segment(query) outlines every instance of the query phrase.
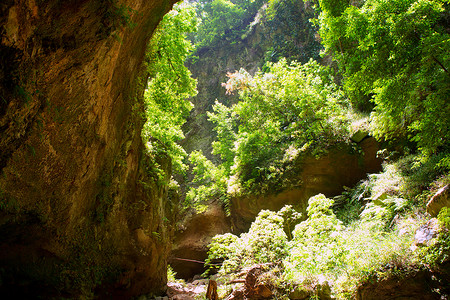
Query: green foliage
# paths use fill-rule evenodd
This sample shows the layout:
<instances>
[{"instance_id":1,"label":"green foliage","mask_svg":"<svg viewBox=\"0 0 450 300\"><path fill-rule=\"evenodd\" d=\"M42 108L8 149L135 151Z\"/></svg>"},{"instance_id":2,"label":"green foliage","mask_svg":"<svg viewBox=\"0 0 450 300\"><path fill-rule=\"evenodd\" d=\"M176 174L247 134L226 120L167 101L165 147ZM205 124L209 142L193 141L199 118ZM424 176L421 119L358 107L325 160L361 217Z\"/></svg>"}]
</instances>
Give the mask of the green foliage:
<instances>
[{"instance_id":1,"label":"green foliage","mask_svg":"<svg viewBox=\"0 0 450 300\"><path fill-rule=\"evenodd\" d=\"M196 6L198 15L201 20L198 33L193 36L193 40L197 47L211 46L212 45L220 40L226 39L232 41L238 40L245 31L247 27L262 4L263 0L235 0L231 1L227 0L207 0L203 1L199 1Z\"/></svg>"},{"instance_id":2,"label":"green foliage","mask_svg":"<svg viewBox=\"0 0 450 300\"><path fill-rule=\"evenodd\" d=\"M446 207L443 207L439 213L438 215L438 219L443 227L449 229L450 229L450 208Z\"/></svg>"},{"instance_id":3,"label":"green foliage","mask_svg":"<svg viewBox=\"0 0 450 300\"><path fill-rule=\"evenodd\" d=\"M438 219L440 227L438 233L437 238L433 239L429 245L423 249L422 248L421 254L426 263L430 264L431 266L435 267L446 262L450 261L450 209L447 207L443 207L438 215Z\"/></svg>"},{"instance_id":4,"label":"green foliage","mask_svg":"<svg viewBox=\"0 0 450 300\"><path fill-rule=\"evenodd\" d=\"M339 5L333 0L321 0L320 33L326 51L331 52L338 61L344 77L344 87L355 107L365 109L372 107L367 101L372 101L375 106L371 118L372 132L376 137L385 139L408 138L417 144L422 153L429 155L440 151L449 152L450 128L450 106L448 102L450 94L450 74L448 70L450 63L450 36L446 27L445 18L448 18L448 0L401 0L389 1L373 0L363 1L362 7L350 6L347 1L338 1Z\"/></svg>"},{"instance_id":5,"label":"green foliage","mask_svg":"<svg viewBox=\"0 0 450 300\"><path fill-rule=\"evenodd\" d=\"M145 95L146 112L145 113L147 121L144 126L142 135L144 140L149 143L150 150L162 147L170 156L176 171L183 171L186 167L183 163L183 159L186 155L185 150L175 142L184 137L181 127L193 105L186 99L197 94L196 80L191 78L191 74L184 64L186 58L194 47L186 38L186 34L196 30L197 22L194 9L190 6L185 4L180 4L175 6L173 10L166 15L152 37L147 55L148 65L148 73L150 77ZM159 140L160 143L152 143L151 138Z\"/></svg>"},{"instance_id":6,"label":"green foliage","mask_svg":"<svg viewBox=\"0 0 450 300\"><path fill-rule=\"evenodd\" d=\"M189 190L186 195L186 206L193 206L198 211L202 211L206 208L205 204L207 201L219 198L227 209L229 205L229 200L226 193L227 184L224 167L220 166L217 167L210 161L199 151L193 151L189 156L189 160L193 168L194 179L193 179L191 188Z\"/></svg>"},{"instance_id":7,"label":"green foliage","mask_svg":"<svg viewBox=\"0 0 450 300\"><path fill-rule=\"evenodd\" d=\"M212 153L220 156L223 162L223 166L226 172L226 176L230 174L231 167L233 163L235 154L234 143L237 138L236 130L237 124L237 119L233 112L232 108L226 106L217 101L213 107L213 113L207 112L209 122L210 120L215 125L214 129L217 134L217 140L212 143L213 150Z\"/></svg>"},{"instance_id":8,"label":"green foliage","mask_svg":"<svg viewBox=\"0 0 450 300\"><path fill-rule=\"evenodd\" d=\"M362 181L355 187L346 191L336 199L337 203L333 206L336 214L344 223L349 224L354 221L360 219L366 222L366 226L375 227L372 229L385 230L389 228L395 216L410 211L412 207L416 206L421 209L425 203L429 199L430 195L429 189L433 186L434 182L446 174L449 170L440 166L439 163L442 155L437 155L429 157L425 157L416 155L408 155L395 161L383 164L383 172L375 174L370 174L367 179Z\"/></svg>"},{"instance_id":9,"label":"green foliage","mask_svg":"<svg viewBox=\"0 0 450 300\"><path fill-rule=\"evenodd\" d=\"M288 219L298 219L292 208L286 207L278 212L261 211L248 233L244 233L239 237L229 234L216 236L210 246L209 257L209 262L224 260L218 274L228 277L244 268L257 264L270 262L272 266L282 273L277 275L284 284L288 286L303 284L307 286L318 278L323 278L331 284L335 296L340 299L352 298L360 282L372 278L384 278L393 272L415 268L416 261L411 252L412 231L399 235L399 230L409 219L399 219L398 224L391 230L379 232L380 226L369 226L369 222L378 221L362 219L345 227L332 211L333 201L320 194L308 199L308 218L297 225L291 234L293 238L289 240L283 229Z\"/></svg>"},{"instance_id":10,"label":"green foliage","mask_svg":"<svg viewBox=\"0 0 450 300\"><path fill-rule=\"evenodd\" d=\"M294 160L302 153L308 152L317 155L324 153L328 147L348 139L348 133L347 104L341 92L334 83L329 70L312 61L304 65L293 61L290 65L283 59L276 63L268 63L268 73L259 72L253 78L244 69L228 75L230 79L224 85L228 93L239 92L240 101L229 108L218 102L213 106L213 112L208 112L209 120L214 123L218 138L213 144L213 154L219 155L222 161L219 166L215 166L199 153L195 152L191 154L190 160L194 167L193 171L196 175L193 185L187 193L187 200L193 203L204 203L207 199L221 198L227 205L229 197L241 194L273 192L282 188L284 172L291 168Z\"/></svg>"},{"instance_id":11,"label":"green foliage","mask_svg":"<svg viewBox=\"0 0 450 300\"><path fill-rule=\"evenodd\" d=\"M289 209L285 209L281 214L266 210L261 211L252 225L248 233L244 233L239 237L229 233L222 235L218 235L214 237L209 247L207 263L210 264L215 261L224 260L219 272L223 275L235 273L246 267L256 264L267 263L281 263L281 260L288 254L286 245L288 240L287 236L283 228L285 227L285 220L281 215L286 215Z\"/></svg>"},{"instance_id":12,"label":"green foliage","mask_svg":"<svg viewBox=\"0 0 450 300\"><path fill-rule=\"evenodd\" d=\"M341 233L344 228L342 224L333 213L331 209L333 201L321 194L309 199L308 204L308 219L302 222L296 226L293 232L293 239L290 243L289 251L290 255L286 262L288 276L300 277L304 277L311 274L318 275L324 272L329 272L340 267L343 263L345 249L342 247L343 241L341 237Z\"/></svg>"},{"instance_id":13,"label":"green foliage","mask_svg":"<svg viewBox=\"0 0 450 300\"><path fill-rule=\"evenodd\" d=\"M309 20L315 16L314 10L308 8L306 4L302 1L282 0L271 0L267 2L266 17L263 21L263 25L266 30L272 46L267 50L266 54L265 61L270 62L276 62L283 57L290 61L295 60L305 63L311 59L318 60L321 48L322 49L321 43L314 38L317 30Z\"/></svg>"},{"instance_id":14,"label":"green foliage","mask_svg":"<svg viewBox=\"0 0 450 300\"><path fill-rule=\"evenodd\" d=\"M215 262L219 262L228 261L227 271L222 271L225 272L232 271L238 268L238 264L234 262L234 256L238 251L239 243L236 243L239 241L239 237L230 233L226 233L226 234L214 236L209 246L208 255L207 259L205 261L205 265L209 267L207 273L213 270L216 271L217 269Z\"/></svg>"},{"instance_id":15,"label":"green foliage","mask_svg":"<svg viewBox=\"0 0 450 300\"><path fill-rule=\"evenodd\" d=\"M219 139L213 143L213 153L221 156L226 173L230 178L228 184L230 193L239 194L255 184L264 183L282 173L283 163L290 161L303 149L308 149L317 155L327 147L347 138L346 102L339 90L333 82L328 70L313 61L303 65L295 62L288 64L283 58L276 64L268 63L269 72L265 73L258 72L253 78L244 70L228 75L230 79L225 85L228 93L239 91L240 101L229 109L218 102L214 107L214 113L208 113L209 118L214 124ZM259 185L258 189L264 191L264 187Z\"/></svg>"}]
</instances>

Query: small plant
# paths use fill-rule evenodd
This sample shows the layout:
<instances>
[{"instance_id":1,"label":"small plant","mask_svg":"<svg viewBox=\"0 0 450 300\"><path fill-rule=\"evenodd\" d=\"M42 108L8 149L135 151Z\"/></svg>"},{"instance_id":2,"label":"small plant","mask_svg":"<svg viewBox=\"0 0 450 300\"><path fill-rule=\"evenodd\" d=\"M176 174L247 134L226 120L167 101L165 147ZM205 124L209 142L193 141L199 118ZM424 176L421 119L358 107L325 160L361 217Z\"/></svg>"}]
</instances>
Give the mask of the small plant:
<instances>
[{"instance_id":1,"label":"small plant","mask_svg":"<svg viewBox=\"0 0 450 300\"><path fill-rule=\"evenodd\" d=\"M284 257L288 255L288 250L287 245L288 239L286 233L284 232L285 220L282 216L287 214L285 208L281 214L266 210L261 211L252 225L248 233L244 233L239 237L231 234L219 235L214 237L209 249L207 263L213 268L212 262L223 261L219 273L223 275L227 274L229 275L240 271L244 268L255 264L274 263L275 265L280 264Z\"/></svg>"},{"instance_id":2,"label":"small plant","mask_svg":"<svg viewBox=\"0 0 450 300\"><path fill-rule=\"evenodd\" d=\"M421 249L420 254L423 258L426 263L434 267L444 263L450 261L450 209L447 207L443 207L438 215L438 219L440 227L437 237L431 241L431 242L428 246Z\"/></svg>"}]
</instances>

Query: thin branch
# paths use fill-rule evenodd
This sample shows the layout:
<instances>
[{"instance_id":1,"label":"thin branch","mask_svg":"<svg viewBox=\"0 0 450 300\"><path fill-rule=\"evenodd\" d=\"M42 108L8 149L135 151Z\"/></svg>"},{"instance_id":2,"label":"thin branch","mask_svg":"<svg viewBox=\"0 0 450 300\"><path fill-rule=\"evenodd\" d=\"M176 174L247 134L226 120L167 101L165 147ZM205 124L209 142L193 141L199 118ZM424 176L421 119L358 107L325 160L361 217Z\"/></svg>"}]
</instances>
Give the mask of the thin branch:
<instances>
[{"instance_id":1,"label":"thin branch","mask_svg":"<svg viewBox=\"0 0 450 300\"><path fill-rule=\"evenodd\" d=\"M441 62L433 55L432 56L433 60L446 72L449 77L450 75L450 73L449 72Z\"/></svg>"}]
</instances>

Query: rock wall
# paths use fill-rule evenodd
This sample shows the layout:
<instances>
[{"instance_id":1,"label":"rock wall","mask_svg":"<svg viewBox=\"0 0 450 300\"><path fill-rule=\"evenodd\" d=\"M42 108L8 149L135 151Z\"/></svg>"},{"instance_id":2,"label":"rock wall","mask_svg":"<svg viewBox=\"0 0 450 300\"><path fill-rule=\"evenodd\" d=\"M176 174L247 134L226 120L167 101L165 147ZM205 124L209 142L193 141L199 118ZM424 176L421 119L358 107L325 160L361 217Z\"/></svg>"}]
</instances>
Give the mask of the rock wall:
<instances>
[{"instance_id":1,"label":"rock wall","mask_svg":"<svg viewBox=\"0 0 450 300\"><path fill-rule=\"evenodd\" d=\"M221 203L217 200L213 200L208 205L207 210L201 213L192 213L192 215L186 217L186 221L176 235L169 262L172 268L176 271L178 278L191 279L196 275L201 274L206 271L202 263L207 257L208 246L211 242L214 236L220 234L224 234L231 231L230 217L227 217Z\"/></svg>"},{"instance_id":2,"label":"rock wall","mask_svg":"<svg viewBox=\"0 0 450 300\"><path fill-rule=\"evenodd\" d=\"M5 0L0 3L0 266L0 290L3 295L63 296L84 294L92 292L128 297L146 292L161 292L166 282L166 259L172 230L169 225L173 207L166 200L167 189L153 175L152 165L157 160L170 175L170 161L163 157L151 159L145 155L140 135L143 121L139 116L142 109L142 63L149 38L161 18L172 6L174 0L110 0L106 1L92 0Z\"/></svg>"}]
</instances>

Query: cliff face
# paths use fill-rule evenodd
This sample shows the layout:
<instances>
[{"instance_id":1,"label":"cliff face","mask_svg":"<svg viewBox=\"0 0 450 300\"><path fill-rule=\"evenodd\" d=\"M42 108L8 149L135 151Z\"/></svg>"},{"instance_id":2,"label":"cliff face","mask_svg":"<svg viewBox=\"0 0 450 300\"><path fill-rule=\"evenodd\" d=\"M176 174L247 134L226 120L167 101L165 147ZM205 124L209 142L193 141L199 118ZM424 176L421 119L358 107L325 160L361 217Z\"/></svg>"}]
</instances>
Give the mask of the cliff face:
<instances>
[{"instance_id":1,"label":"cliff face","mask_svg":"<svg viewBox=\"0 0 450 300\"><path fill-rule=\"evenodd\" d=\"M42 294L68 293L73 294L98 288L99 293L117 293L128 296L162 289L166 281L165 268L171 230L169 226L172 207L165 200L167 190L153 175L152 166L156 159L170 175L170 161L165 158L148 158L144 153L140 135L143 122L141 118L143 84L137 79L142 73L142 63L147 43L158 22L173 4L173 0L112 0L108 1L86 0L51 1L31 0L5 0L0 5L0 260L2 292Z\"/></svg>"}]
</instances>

